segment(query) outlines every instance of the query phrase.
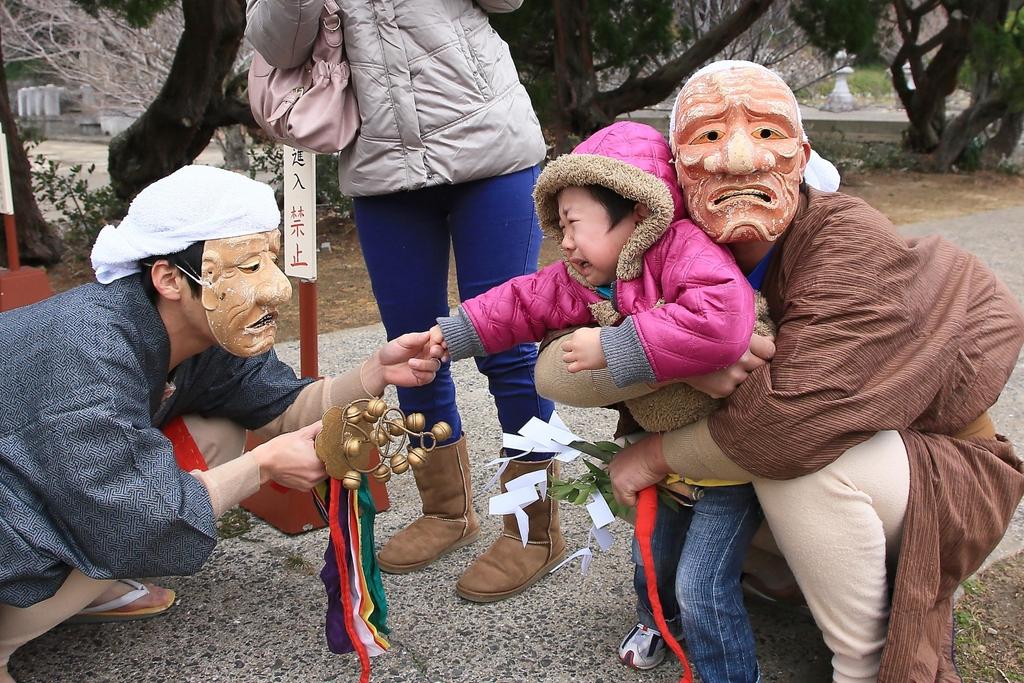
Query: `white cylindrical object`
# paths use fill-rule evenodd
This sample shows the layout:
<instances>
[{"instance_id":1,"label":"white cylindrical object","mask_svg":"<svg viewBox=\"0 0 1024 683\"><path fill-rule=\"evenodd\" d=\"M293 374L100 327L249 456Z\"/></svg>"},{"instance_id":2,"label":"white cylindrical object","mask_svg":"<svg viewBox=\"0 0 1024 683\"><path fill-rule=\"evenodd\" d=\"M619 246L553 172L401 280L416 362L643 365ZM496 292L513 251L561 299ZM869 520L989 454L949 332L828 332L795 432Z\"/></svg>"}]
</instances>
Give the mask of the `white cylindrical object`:
<instances>
[{"instance_id":1,"label":"white cylindrical object","mask_svg":"<svg viewBox=\"0 0 1024 683\"><path fill-rule=\"evenodd\" d=\"M27 88L19 88L16 95L17 101L17 116L20 118L24 118L28 116L27 107Z\"/></svg>"},{"instance_id":2,"label":"white cylindrical object","mask_svg":"<svg viewBox=\"0 0 1024 683\"><path fill-rule=\"evenodd\" d=\"M44 95L42 87L36 86L29 89L28 103L29 117L39 117L43 115L43 99Z\"/></svg>"},{"instance_id":3,"label":"white cylindrical object","mask_svg":"<svg viewBox=\"0 0 1024 683\"><path fill-rule=\"evenodd\" d=\"M916 85L913 78L912 70L911 66L908 62L903 65L902 70L904 74L906 80L907 86L910 90L916 90Z\"/></svg>"},{"instance_id":4,"label":"white cylindrical object","mask_svg":"<svg viewBox=\"0 0 1024 683\"><path fill-rule=\"evenodd\" d=\"M43 89L43 115L46 117L60 117L60 96L62 89L55 85L51 84L47 84Z\"/></svg>"}]
</instances>

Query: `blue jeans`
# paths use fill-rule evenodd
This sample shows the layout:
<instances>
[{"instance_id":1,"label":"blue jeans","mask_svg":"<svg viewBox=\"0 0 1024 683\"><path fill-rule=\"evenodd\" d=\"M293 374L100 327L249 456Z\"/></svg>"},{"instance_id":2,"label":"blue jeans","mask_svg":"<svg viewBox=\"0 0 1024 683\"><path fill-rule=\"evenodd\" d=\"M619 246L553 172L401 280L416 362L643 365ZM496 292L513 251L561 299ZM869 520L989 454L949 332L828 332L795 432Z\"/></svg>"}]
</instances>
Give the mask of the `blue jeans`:
<instances>
[{"instance_id":1,"label":"blue jeans","mask_svg":"<svg viewBox=\"0 0 1024 683\"><path fill-rule=\"evenodd\" d=\"M448 315L449 249L454 251L460 300L468 299L510 279L537 270L541 233L531 195L539 170L535 167L514 173L455 185L444 185L386 195L356 198L354 204L357 230L378 308L389 339L411 332L427 330L435 324L435 318ZM525 344L495 355L475 359L479 370L487 377L503 432L515 433L533 416L549 420L554 404L538 396L534 386L535 344ZM461 421L455 402L455 389L447 362L438 372L435 381L423 387L397 389L403 411L424 413L428 425L443 419L453 427L453 441L462 436ZM530 454L540 459L551 455Z\"/></svg>"},{"instance_id":2,"label":"blue jeans","mask_svg":"<svg viewBox=\"0 0 1024 683\"><path fill-rule=\"evenodd\" d=\"M752 683L759 680L755 643L740 586L741 569L750 542L762 517L752 485L705 487L703 497L691 508L682 508L677 512L660 503L652 543L658 592L668 624L676 638L685 637L689 659L705 683ZM634 586L638 596L637 614L639 623L656 628L647 594L647 585L637 544L634 540Z\"/></svg>"}]
</instances>

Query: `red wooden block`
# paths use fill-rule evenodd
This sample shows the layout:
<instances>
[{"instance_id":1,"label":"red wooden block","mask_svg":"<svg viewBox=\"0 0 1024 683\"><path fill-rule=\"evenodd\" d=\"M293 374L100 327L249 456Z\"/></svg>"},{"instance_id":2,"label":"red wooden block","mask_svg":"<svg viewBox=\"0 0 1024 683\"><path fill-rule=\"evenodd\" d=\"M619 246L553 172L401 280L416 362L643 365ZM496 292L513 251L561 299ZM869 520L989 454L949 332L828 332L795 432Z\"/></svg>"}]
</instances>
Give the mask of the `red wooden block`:
<instances>
[{"instance_id":1,"label":"red wooden block","mask_svg":"<svg viewBox=\"0 0 1024 683\"><path fill-rule=\"evenodd\" d=\"M8 311L26 305L35 303L51 296L53 292L44 271L30 267L21 267L15 270L0 269L0 312Z\"/></svg>"}]
</instances>

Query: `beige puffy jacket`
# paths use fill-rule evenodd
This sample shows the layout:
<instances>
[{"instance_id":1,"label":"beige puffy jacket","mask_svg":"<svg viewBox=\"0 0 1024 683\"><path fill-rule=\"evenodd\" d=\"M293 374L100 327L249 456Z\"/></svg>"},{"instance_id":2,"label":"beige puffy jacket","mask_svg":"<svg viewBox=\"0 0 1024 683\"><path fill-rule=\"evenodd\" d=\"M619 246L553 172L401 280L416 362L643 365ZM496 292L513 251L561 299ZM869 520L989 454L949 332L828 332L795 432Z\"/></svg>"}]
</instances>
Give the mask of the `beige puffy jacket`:
<instances>
[{"instance_id":1,"label":"beige puffy jacket","mask_svg":"<svg viewBox=\"0 0 1024 683\"><path fill-rule=\"evenodd\" d=\"M539 163L545 157L545 142L527 92L520 83L507 45L491 27L485 11L506 12L518 9L523 0L340 0L345 46L361 117L359 137L340 156L339 170L342 192L349 196L377 195L449 183L458 183L519 171ZM297 66L309 58L324 0L248 0L246 36L269 63L281 67Z\"/></svg>"}]
</instances>

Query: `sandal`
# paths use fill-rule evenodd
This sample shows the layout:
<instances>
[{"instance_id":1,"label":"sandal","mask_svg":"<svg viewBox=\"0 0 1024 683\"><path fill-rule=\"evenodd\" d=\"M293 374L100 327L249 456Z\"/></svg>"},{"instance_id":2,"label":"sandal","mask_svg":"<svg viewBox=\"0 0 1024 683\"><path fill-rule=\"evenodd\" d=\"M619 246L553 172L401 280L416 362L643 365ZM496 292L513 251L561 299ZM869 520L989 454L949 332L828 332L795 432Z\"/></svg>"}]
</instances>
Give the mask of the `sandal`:
<instances>
[{"instance_id":1,"label":"sandal","mask_svg":"<svg viewBox=\"0 0 1024 683\"><path fill-rule=\"evenodd\" d=\"M162 604L130 610L120 609L150 594L149 588L140 582L129 579L118 579L119 582L127 585L132 589L122 595L101 604L83 608L79 613L69 618L65 623L72 624L103 623L129 621L155 617L163 614L174 605L176 598L175 591L166 589L170 597Z\"/></svg>"},{"instance_id":2,"label":"sandal","mask_svg":"<svg viewBox=\"0 0 1024 683\"><path fill-rule=\"evenodd\" d=\"M756 575L743 572L741 576L741 587L744 594L800 612L811 614L802 592L795 583L782 587L771 587L766 583L759 579Z\"/></svg>"}]
</instances>

